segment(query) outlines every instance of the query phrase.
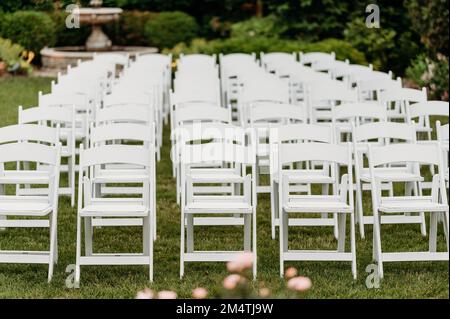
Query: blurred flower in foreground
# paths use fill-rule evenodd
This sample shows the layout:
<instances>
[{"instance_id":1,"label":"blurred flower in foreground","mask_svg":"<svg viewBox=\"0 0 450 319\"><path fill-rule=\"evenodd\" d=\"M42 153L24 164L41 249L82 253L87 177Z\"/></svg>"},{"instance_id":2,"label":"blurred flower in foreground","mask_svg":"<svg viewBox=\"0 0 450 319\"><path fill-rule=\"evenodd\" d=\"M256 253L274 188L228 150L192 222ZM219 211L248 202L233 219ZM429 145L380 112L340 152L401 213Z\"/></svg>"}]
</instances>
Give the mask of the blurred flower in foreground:
<instances>
[{"instance_id":1,"label":"blurred flower in foreground","mask_svg":"<svg viewBox=\"0 0 450 319\"><path fill-rule=\"evenodd\" d=\"M261 288L259 291L259 296L263 298L265 298L269 297L271 292L270 291L268 288Z\"/></svg>"},{"instance_id":2,"label":"blurred flower in foreground","mask_svg":"<svg viewBox=\"0 0 450 319\"><path fill-rule=\"evenodd\" d=\"M192 295L194 299L205 299L207 297L208 293L208 292L205 288L199 287L192 291Z\"/></svg>"},{"instance_id":3,"label":"blurred flower in foreground","mask_svg":"<svg viewBox=\"0 0 450 319\"><path fill-rule=\"evenodd\" d=\"M298 272L296 268L292 267L288 268L285 272L285 277L289 279L294 277L297 276Z\"/></svg>"},{"instance_id":4,"label":"blurred flower in foreground","mask_svg":"<svg viewBox=\"0 0 450 319\"><path fill-rule=\"evenodd\" d=\"M136 296L136 299L153 299L154 297L154 292L150 289L149 288L145 288L144 290L138 292Z\"/></svg>"},{"instance_id":5,"label":"blurred flower in foreground","mask_svg":"<svg viewBox=\"0 0 450 319\"><path fill-rule=\"evenodd\" d=\"M248 269L252 268L253 264L254 257L253 253L249 252L244 252L239 255L236 259L236 260L228 262L227 264L227 268L229 272L235 273L239 273L247 269Z\"/></svg>"},{"instance_id":6,"label":"blurred flower in foreground","mask_svg":"<svg viewBox=\"0 0 450 319\"><path fill-rule=\"evenodd\" d=\"M312 283L310 279L306 277L299 276L293 278L288 281L287 285L289 289L299 292L303 292L308 290L312 287Z\"/></svg>"},{"instance_id":7,"label":"blurred flower in foreground","mask_svg":"<svg viewBox=\"0 0 450 319\"><path fill-rule=\"evenodd\" d=\"M232 290L235 289L238 284L241 280L242 278L241 276L236 274L233 274L228 276L224 279L223 284L224 288L228 290Z\"/></svg>"},{"instance_id":8,"label":"blurred flower in foreground","mask_svg":"<svg viewBox=\"0 0 450 319\"><path fill-rule=\"evenodd\" d=\"M177 294L175 292L171 291L160 291L157 296L159 300L160 299L175 299L177 298Z\"/></svg>"}]
</instances>

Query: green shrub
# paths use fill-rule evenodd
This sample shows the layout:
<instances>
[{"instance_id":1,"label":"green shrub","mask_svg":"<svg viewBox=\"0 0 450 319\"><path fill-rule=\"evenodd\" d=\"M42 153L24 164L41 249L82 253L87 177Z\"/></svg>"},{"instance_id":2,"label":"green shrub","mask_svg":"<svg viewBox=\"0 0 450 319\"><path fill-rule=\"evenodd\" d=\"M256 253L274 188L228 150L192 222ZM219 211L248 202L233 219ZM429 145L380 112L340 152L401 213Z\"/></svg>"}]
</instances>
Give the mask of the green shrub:
<instances>
[{"instance_id":1,"label":"green shrub","mask_svg":"<svg viewBox=\"0 0 450 319\"><path fill-rule=\"evenodd\" d=\"M417 33L421 35L421 40L433 54L439 53L447 55L448 57L449 47L449 0L437 0L433 1L423 0L405 0L405 6L407 7L409 15L412 21L412 27Z\"/></svg>"},{"instance_id":2,"label":"green shrub","mask_svg":"<svg viewBox=\"0 0 450 319\"><path fill-rule=\"evenodd\" d=\"M265 17L260 18L256 17L240 22L232 24L231 29L231 37L278 37L286 30L278 24L278 19L275 15L270 15Z\"/></svg>"},{"instance_id":3,"label":"green shrub","mask_svg":"<svg viewBox=\"0 0 450 319\"><path fill-rule=\"evenodd\" d=\"M449 78L449 65L448 58L440 54L435 61L431 60L426 54L422 54L412 61L411 65L407 68L406 73L407 78L419 87L427 87L429 94L431 98L448 100Z\"/></svg>"},{"instance_id":4,"label":"green shrub","mask_svg":"<svg viewBox=\"0 0 450 319\"><path fill-rule=\"evenodd\" d=\"M79 46L85 44L86 40L90 33L91 27L86 25L81 25L80 28L74 28L70 29L66 27L66 18L70 14L64 11L59 11L55 10L55 11L48 13L48 15L52 20L54 25L55 43L56 46Z\"/></svg>"},{"instance_id":5,"label":"green shrub","mask_svg":"<svg viewBox=\"0 0 450 319\"><path fill-rule=\"evenodd\" d=\"M181 42L189 42L197 35L198 29L198 25L192 16L182 12L175 11L173 12L163 12L159 14L153 19L147 22L145 28L145 34L149 40L149 44L157 47L161 49L164 48L171 48Z\"/></svg>"},{"instance_id":6,"label":"green shrub","mask_svg":"<svg viewBox=\"0 0 450 319\"><path fill-rule=\"evenodd\" d=\"M261 52L314 52L312 51L329 52L334 51L338 59L349 59L352 63L367 64L364 54L356 49L350 44L342 40L334 39L328 39L321 41L312 43L290 40L286 40L277 38L255 37L250 38L238 37L234 37L228 39L207 41L203 39L194 39L189 46L184 43L177 44L174 48L164 50L165 53L171 53L175 56L179 56L180 52L185 54L194 53L217 54L221 53L226 54L237 52L248 53L254 52L258 54Z\"/></svg>"},{"instance_id":7,"label":"green shrub","mask_svg":"<svg viewBox=\"0 0 450 319\"><path fill-rule=\"evenodd\" d=\"M145 34L145 29L147 22L156 18L159 14L149 11L124 11L117 22L104 26L105 33L109 35L113 43L119 45L140 45L145 46L149 45L149 38Z\"/></svg>"},{"instance_id":8,"label":"green shrub","mask_svg":"<svg viewBox=\"0 0 450 319\"><path fill-rule=\"evenodd\" d=\"M31 68L27 61L23 60L21 56L25 49L21 46L12 42L11 40L7 39L0 38L0 61L5 63L8 71L31 72Z\"/></svg>"},{"instance_id":9,"label":"green shrub","mask_svg":"<svg viewBox=\"0 0 450 319\"><path fill-rule=\"evenodd\" d=\"M363 19L357 18L347 24L344 34L345 39L360 51L364 52L367 59L373 63L375 69L381 69L385 71L391 70L398 75L403 75L404 71L412 59L420 53L420 49L415 40L412 33L409 31L398 33L393 29L388 27L374 28L367 28Z\"/></svg>"},{"instance_id":10,"label":"green shrub","mask_svg":"<svg viewBox=\"0 0 450 319\"><path fill-rule=\"evenodd\" d=\"M2 18L2 22L0 26L0 36L11 39L12 41L22 45L25 49L30 50L37 54L38 54L43 47L54 45L55 41L55 26L51 18L46 14L41 12L27 11L17 11L10 14L5 14Z\"/></svg>"}]
</instances>

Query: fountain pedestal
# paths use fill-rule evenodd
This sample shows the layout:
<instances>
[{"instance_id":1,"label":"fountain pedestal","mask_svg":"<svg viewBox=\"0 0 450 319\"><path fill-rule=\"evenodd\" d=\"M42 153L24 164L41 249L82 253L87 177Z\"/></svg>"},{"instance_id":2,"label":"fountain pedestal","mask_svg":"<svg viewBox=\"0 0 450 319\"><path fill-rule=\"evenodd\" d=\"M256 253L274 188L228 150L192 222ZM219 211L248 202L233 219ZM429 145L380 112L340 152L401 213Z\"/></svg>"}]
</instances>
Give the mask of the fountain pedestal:
<instances>
[{"instance_id":1,"label":"fountain pedestal","mask_svg":"<svg viewBox=\"0 0 450 319\"><path fill-rule=\"evenodd\" d=\"M81 24L92 24L92 32L88 38L84 46L61 47L51 48L45 48L40 51L44 71L55 74L59 71L64 71L68 65L76 65L78 60L88 60L93 58L94 52L110 52L128 54L131 58L138 54L147 53L156 53L158 49L150 47L122 46L116 46L112 45L111 41L108 37L102 30L101 25L114 21L119 19L120 15L123 11L119 8L102 8L97 6L101 5L101 1L91 1L91 5L95 5L97 7L89 8L79 8L72 13L77 16Z\"/></svg>"}]
</instances>

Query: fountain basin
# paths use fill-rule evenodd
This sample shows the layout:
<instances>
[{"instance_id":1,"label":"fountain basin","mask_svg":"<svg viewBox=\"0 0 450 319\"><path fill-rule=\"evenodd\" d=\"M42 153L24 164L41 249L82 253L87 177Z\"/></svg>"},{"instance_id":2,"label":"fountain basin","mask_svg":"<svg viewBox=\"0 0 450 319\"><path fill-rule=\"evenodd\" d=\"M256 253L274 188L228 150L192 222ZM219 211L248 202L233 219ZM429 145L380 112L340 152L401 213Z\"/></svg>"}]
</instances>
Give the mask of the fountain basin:
<instances>
[{"instance_id":1,"label":"fountain basin","mask_svg":"<svg viewBox=\"0 0 450 319\"><path fill-rule=\"evenodd\" d=\"M68 65L75 66L78 60L84 61L93 59L94 52L90 51L87 51L85 46L67 46L65 47L45 48L41 50L42 67L42 71L51 73L54 72L55 74L60 71L65 71ZM153 47L131 46L117 46L113 45L107 52L112 53L129 54L130 57L133 58L140 54L158 53L158 49Z\"/></svg>"}]
</instances>

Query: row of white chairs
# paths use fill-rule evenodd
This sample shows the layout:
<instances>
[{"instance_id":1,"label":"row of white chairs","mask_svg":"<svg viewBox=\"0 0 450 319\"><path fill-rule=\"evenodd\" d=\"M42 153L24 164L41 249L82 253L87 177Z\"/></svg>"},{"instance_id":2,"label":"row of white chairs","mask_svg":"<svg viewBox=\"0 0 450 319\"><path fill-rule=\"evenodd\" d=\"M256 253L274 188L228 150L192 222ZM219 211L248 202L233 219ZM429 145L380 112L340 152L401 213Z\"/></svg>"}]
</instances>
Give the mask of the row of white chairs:
<instances>
[{"instance_id":1,"label":"row of white chairs","mask_svg":"<svg viewBox=\"0 0 450 319\"><path fill-rule=\"evenodd\" d=\"M0 251L0 263L44 263L49 265L48 281L52 280L53 268L58 259L57 240L57 226L58 196L69 194L74 205L75 179L75 168L79 172L78 183L76 271L76 282L80 281L80 269L82 265L115 265L120 264L149 265L149 277L153 280L153 242L156 238L156 149L162 145L162 132L157 130L157 123L161 124L168 109L168 90L171 66L171 57L157 55L150 57L143 56L132 62L122 56L97 57L92 61L79 63L77 67L69 68L66 75L58 75L58 84L52 84L52 93L39 95L39 106L25 109L19 106L19 124L0 128L1 163L0 168L0 229L19 227L50 227L50 249L44 252L24 251ZM102 253L93 253L93 228L108 226L143 226L143 250L142 254ZM61 157L68 157L69 190L60 187ZM126 85L136 82L136 94L121 95ZM134 71L140 68L152 71L154 77L160 76L158 81ZM15 186L14 195L9 195L9 184ZM118 65L123 68L116 78L116 69ZM80 238L84 221L84 240ZM75 165L76 155L79 155L79 164ZM71 85L77 83L89 83L86 85ZM84 245L84 254L80 253Z\"/></svg>"}]
</instances>

